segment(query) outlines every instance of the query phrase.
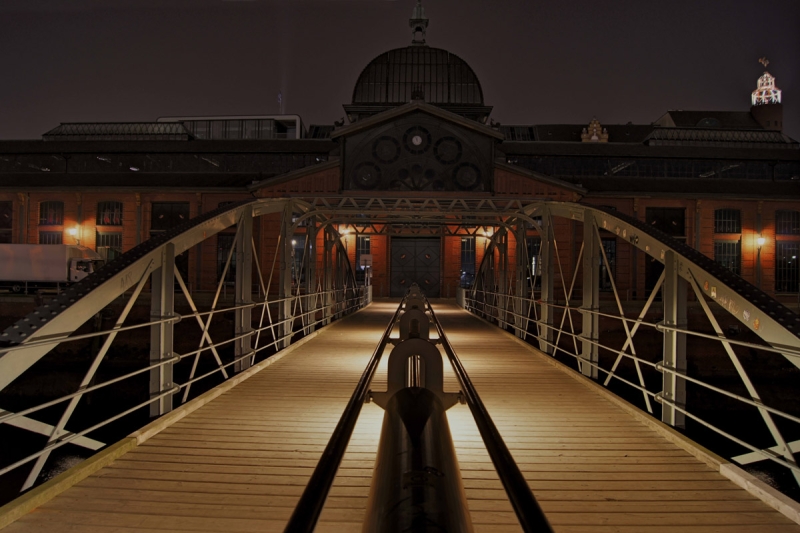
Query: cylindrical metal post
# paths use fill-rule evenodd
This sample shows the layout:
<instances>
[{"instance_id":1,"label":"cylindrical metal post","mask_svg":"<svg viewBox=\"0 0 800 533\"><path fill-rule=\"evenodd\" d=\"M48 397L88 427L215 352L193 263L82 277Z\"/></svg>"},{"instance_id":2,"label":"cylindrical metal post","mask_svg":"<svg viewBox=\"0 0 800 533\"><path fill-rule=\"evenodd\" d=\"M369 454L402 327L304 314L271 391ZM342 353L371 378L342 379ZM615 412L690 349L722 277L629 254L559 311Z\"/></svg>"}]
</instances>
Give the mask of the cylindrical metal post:
<instances>
[{"instance_id":1,"label":"cylindrical metal post","mask_svg":"<svg viewBox=\"0 0 800 533\"><path fill-rule=\"evenodd\" d=\"M443 404L433 392L425 388L414 387L401 389L387 403L367 510L362 532L383 532L434 531L449 532L473 532L472 526L454 447Z\"/></svg>"}]
</instances>

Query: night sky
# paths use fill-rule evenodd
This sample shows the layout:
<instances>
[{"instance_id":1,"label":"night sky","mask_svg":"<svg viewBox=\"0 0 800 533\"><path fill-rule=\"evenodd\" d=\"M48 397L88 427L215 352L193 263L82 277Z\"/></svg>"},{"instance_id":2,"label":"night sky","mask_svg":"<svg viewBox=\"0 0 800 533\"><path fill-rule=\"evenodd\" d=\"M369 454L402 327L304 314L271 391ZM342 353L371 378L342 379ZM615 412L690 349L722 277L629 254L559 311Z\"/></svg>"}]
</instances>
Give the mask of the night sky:
<instances>
[{"instance_id":1,"label":"night sky","mask_svg":"<svg viewBox=\"0 0 800 533\"><path fill-rule=\"evenodd\" d=\"M350 101L357 75L372 58L387 50L410 43L409 19L414 0L1 0L0 5L0 139L36 138L61 122L114 121L149 121L161 116L190 115L269 114L278 112L277 93L282 91L286 113L300 114L305 124L329 124L345 115L340 105ZM491 117L504 124L588 123L594 115L603 123L651 123L669 109L748 111L750 94L763 70L757 59L766 55L784 99L784 132L798 140L800 129L800 1L574 0L425 0L424 5L430 21L427 44L456 53L472 66L482 83L486 104L495 106Z\"/></svg>"}]
</instances>

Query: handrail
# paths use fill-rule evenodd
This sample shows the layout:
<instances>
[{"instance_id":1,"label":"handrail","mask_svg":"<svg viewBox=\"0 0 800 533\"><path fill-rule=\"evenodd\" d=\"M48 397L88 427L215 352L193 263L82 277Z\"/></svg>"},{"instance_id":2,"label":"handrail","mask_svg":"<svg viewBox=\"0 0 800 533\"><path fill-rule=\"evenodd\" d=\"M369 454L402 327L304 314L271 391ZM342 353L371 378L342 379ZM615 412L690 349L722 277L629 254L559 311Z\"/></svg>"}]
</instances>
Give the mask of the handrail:
<instances>
[{"instance_id":1,"label":"handrail","mask_svg":"<svg viewBox=\"0 0 800 533\"><path fill-rule=\"evenodd\" d=\"M752 399L731 392L691 376L684 372L664 365L660 362L653 362L605 345L598 341L582 337L578 334L559 328L552 324L548 325L540 320L527 318L512 311L504 310L508 315L517 316L526 321L524 328L508 321L508 326L521 334L532 335L526 328L532 323L552 328L562 334L591 344L614 354L651 367L659 372L672 374L683 380L694 384L760 410L780 417L791 422L800 423L800 417L791 414L765 404L759 399ZM539 336L538 340L556 351L573 358L647 395L659 403L667 405L721 436L800 475L800 466L788 462L774 453L750 444L692 413L683 406L626 379L594 362L584 359L577 353L573 353ZM640 322L644 325L653 326L658 332L675 331L717 341L787 355L781 351L769 346L764 346L691 331L687 329ZM465 300L474 304L470 306L473 312L496 318L490 314L478 309L474 302L501 311L501 308L485 302L480 302L468 296ZM551 305L540 300L527 299L530 304ZM578 308L558 305L566 311L579 310ZM503 294L487 291L475 291L497 296Z\"/></svg>"},{"instance_id":2,"label":"handrail","mask_svg":"<svg viewBox=\"0 0 800 533\"><path fill-rule=\"evenodd\" d=\"M432 307L428 304L431 315L444 348L462 388L462 392L471 411L485 445L522 528L526 532L553 532L549 523L520 470L473 385L463 366L448 340L440 323L436 317Z\"/></svg>"},{"instance_id":3,"label":"handrail","mask_svg":"<svg viewBox=\"0 0 800 533\"><path fill-rule=\"evenodd\" d=\"M315 527L351 437L361 410L369 392L369 387L395 324L402 308L402 301L383 334L364 371L323 453L313 473L284 530L285 533L312 533Z\"/></svg>"}]
</instances>

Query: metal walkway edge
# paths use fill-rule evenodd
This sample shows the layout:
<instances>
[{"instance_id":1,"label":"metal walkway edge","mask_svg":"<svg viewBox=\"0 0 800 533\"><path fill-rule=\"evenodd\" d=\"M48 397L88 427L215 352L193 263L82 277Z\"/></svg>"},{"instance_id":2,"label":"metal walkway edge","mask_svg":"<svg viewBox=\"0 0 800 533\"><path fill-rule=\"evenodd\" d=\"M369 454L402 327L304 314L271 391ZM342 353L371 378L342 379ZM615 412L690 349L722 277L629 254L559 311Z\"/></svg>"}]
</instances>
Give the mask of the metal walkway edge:
<instances>
[{"instance_id":1,"label":"metal walkway edge","mask_svg":"<svg viewBox=\"0 0 800 533\"><path fill-rule=\"evenodd\" d=\"M249 532L282 531L365 365L397 304L376 302L366 309L327 328L300 348L164 430L105 467L3 529L3 533L40 532ZM800 527L640 421L600 393L584 385L494 327L450 304L434 306L450 339L554 529L560 533L702 532L751 532L800 533ZM459 405L447 411L476 532L516 532L521 531L466 406ZM370 403L364 409L316 530L320 532L355 532L361 529L383 412ZM387 357L383 359L372 389L384 388ZM459 388L448 364L445 391Z\"/></svg>"}]
</instances>

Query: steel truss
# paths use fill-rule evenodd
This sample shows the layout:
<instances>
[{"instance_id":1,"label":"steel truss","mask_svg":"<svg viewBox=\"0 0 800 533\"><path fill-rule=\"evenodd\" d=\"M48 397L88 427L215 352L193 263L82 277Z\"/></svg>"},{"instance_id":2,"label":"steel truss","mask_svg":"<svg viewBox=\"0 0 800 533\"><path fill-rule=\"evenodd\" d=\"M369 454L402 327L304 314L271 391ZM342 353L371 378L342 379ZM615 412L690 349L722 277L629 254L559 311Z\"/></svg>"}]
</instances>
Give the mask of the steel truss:
<instances>
[{"instance_id":1,"label":"steel truss","mask_svg":"<svg viewBox=\"0 0 800 533\"><path fill-rule=\"evenodd\" d=\"M0 349L0 391L60 344L98 337L104 339L77 391L41 405L0 414L0 421L48 436L46 447L0 469L1 474L36 460L26 485L33 483L51 451L70 442L96 450L103 444L86 436L99 427L146 406L154 416L170 411L181 392L180 402L188 400L193 383L213 375L225 376L252 366L258 354L288 346L295 334L308 333L369 302L370 292L358 287L337 230L344 224L355 233L466 235L492 235L473 288L458 297L468 308L538 344L544 353L574 356L579 371L608 385L614 378L641 391L645 409L654 413L654 402L660 404L662 420L680 428L687 418L698 420L686 407L686 383L692 383L757 408L775 444L767 448L750 445L718 428L713 428L751 451L735 459L743 463L769 458L799 474L793 454L800 442L786 442L774 418L800 423L800 419L763 403L733 349L743 344L725 337L706 300L716 302L764 341L754 348L779 354L800 368L800 320L796 314L698 252L637 221L610 210L577 204L539 200L470 198L448 199L355 196L333 197L300 195L291 198L250 200L211 211L133 249L8 328L0 337L8 346ZM599 237L604 230L665 265L665 271L636 319L625 316L622 301L612 276L611 283L617 313L601 313L598 285L600 264L610 267ZM690 286L717 333L709 336L722 344L749 392L745 397L699 381L686 373L686 337L704 335L691 330L686 323L686 304ZM236 226L236 236L210 306L204 311L174 264L177 256L223 230ZM142 374L149 374L149 398L103 422L81 430L67 430L73 411L86 394ZM150 362L145 367L96 385L96 374L117 335L143 328L150 331ZM557 218L583 223L583 244L569 255L576 259L567 280L561 255L570 243L560 249L553 226ZM278 235L259 235L276 247L269 265L262 263L253 233L253 219L268 215L281 215ZM124 294L130 296L112 329L88 334L76 332L83 324ZM637 353L634 338L643 327L664 334L661 360L652 362ZM626 337L621 349L602 344L599 319L620 319ZM149 281L151 292L150 321L132 325L125 320ZM174 353L177 324L198 334L197 349L184 353ZM211 325L223 313L233 313L235 326L229 338L215 340ZM54 426L28 417L41 409L66 403L62 417ZM541 239L538 261L542 272L531 272L525 237L537 233ZM661 290L665 320L655 325L644 321ZM235 270L234 305L223 305L227 270ZM662 372L660 391L649 390L642 368ZM187 381L176 385L174 375L179 362L192 360ZM622 361L632 361L637 375L633 381L618 375ZM181 315L175 313L175 283L191 312ZM291 237L304 235L305 243L298 268ZM608 368L600 367L600 354L612 353L614 361ZM201 361L211 360L212 368L200 374ZM219 352L232 347L232 361Z\"/></svg>"},{"instance_id":2,"label":"steel truss","mask_svg":"<svg viewBox=\"0 0 800 533\"><path fill-rule=\"evenodd\" d=\"M506 227L498 228L479 268L474 286L460 296L466 307L524 338L530 338L546 353L574 358L579 372L594 379L601 379L605 387L614 379L641 391L645 410L653 414L653 401L660 403L662 421L676 427L684 427L687 417L726 437L750 452L731 458L743 465L768 459L789 469L800 483L800 469L793 453L800 449L800 441L786 442L786 421L800 423L800 418L776 408L765 405L735 351L735 346L781 355L800 368L800 317L758 289L691 248L636 220L608 209L566 203L544 202L523 207L519 216L505 219ZM599 294L601 264L610 272L611 266L601 243L601 234L603 230L635 247L664 265L664 270L635 319L627 316L613 276L609 277L615 313L601 312ZM765 449L714 425L691 412L686 404L687 382L739 401L756 409L775 445ZM717 340L731 361L747 392L746 397L707 383L687 374L687 336ZM582 223L584 239L571 267L572 279L565 279L558 243L552 230L556 217ZM708 301L713 301L759 337L764 344L740 342L727 338ZM637 354L634 338L642 326L657 331L663 336L661 359L654 362ZM687 300L690 293L696 297L715 335L694 331L687 322ZM531 271L526 247L519 242L526 236L525 227L533 227L541 238L540 255L541 275ZM602 318L618 320L626 336L622 347L602 342L599 322ZM644 320L659 295L662 300L664 319L656 324ZM660 390L649 388L642 370L643 366L662 373ZM633 381L619 375L619 365L624 360L632 361L636 376ZM517 241L516 262L511 265L507 241L509 234L514 234ZM613 363L606 367L600 364L600 352L613 356ZM765 440L763 435L746 435L753 443ZM534 217L542 223L532 224Z\"/></svg>"},{"instance_id":3,"label":"steel truss","mask_svg":"<svg viewBox=\"0 0 800 533\"><path fill-rule=\"evenodd\" d=\"M148 408L151 416L160 416L172 410L175 402L187 402L194 383L217 374L225 379L252 366L256 360L289 345L297 334L308 334L367 303L372 293L355 285L355 278L336 229L322 218L310 217L299 231L292 221L310 208L298 199L263 199L229 205L192 220L131 250L8 328L0 337L7 345L0 349L0 390L4 389L58 346L89 340L102 341L75 392L14 412L0 410L0 422L49 437L43 448L0 467L0 476L26 464L34 463L22 488L34 485L53 450L70 443L96 451L105 444L86 435L139 409ZM199 304L174 261L177 256L226 229L236 226L236 234L208 309ZM149 398L132 406L121 406L115 415L80 430L67 430L80 403L89 393L149 374ZM139 334L149 330L149 365L96 384L98 372L119 334ZM270 264L262 265L253 232L255 217L280 214L281 228ZM79 328L122 296L126 302L111 330L77 334ZM149 282L150 320L133 324L127 319ZM227 339L213 339L212 327L224 313L233 313L234 328ZM176 336L198 335L197 349L179 354L174 350ZM45 424L29 416L48 408L64 409L56 425ZM233 303L224 299L229 270L235 274ZM190 312L180 315L175 311L176 293L183 297ZM292 241L295 235L305 240L302 258L297 259ZM317 251L316 234L324 230L324 249ZM181 368L187 379L178 384L174 374ZM200 371L201 363L211 355L210 370ZM315 267L319 258L325 266L320 273Z\"/></svg>"}]
</instances>

